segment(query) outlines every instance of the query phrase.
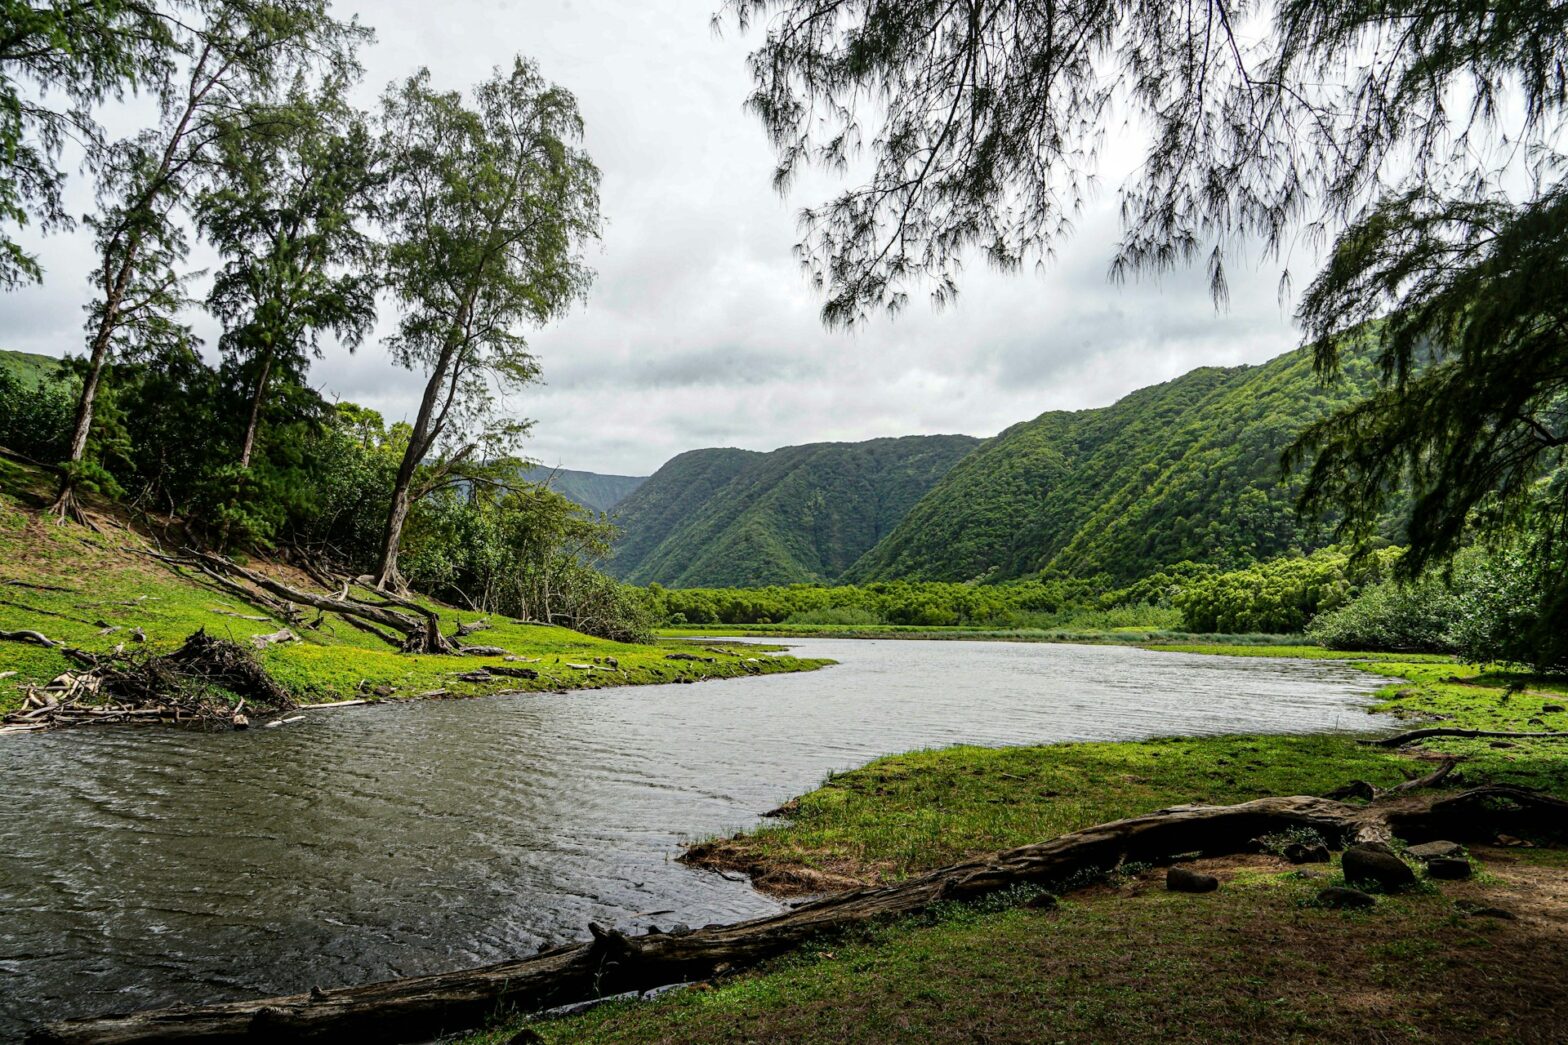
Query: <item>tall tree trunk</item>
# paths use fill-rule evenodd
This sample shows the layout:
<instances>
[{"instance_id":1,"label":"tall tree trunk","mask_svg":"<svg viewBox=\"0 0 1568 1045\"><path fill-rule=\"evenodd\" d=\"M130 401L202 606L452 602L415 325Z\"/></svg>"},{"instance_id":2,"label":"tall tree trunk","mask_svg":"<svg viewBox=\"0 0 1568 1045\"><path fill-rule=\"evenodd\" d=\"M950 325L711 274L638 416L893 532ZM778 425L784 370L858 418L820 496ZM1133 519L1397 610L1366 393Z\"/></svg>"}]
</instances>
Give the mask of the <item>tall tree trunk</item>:
<instances>
[{"instance_id":1,"label":"tall tree trunk","mask_svg":"<svg viewBox=\"0 0 1568 1045\"><path fill-rule=\"evenodd\" d=\"M257 380L251 404L249 420L244 436L239 462L241 469L249 469L271 367L273 362L273 354L269 351L263 356L261 370Z\"/></svg>"},{"instance_id":2,"label":"tall tree trunk","mask_svg":"<svg viewBox=\"0 0 1568 1045\"><path fill-rule=\"evenodd\" d=\"M395 482L383 540L383 547L376 577L376 587L380 590L401 591L406 587L397 565L402 530L411 506L411 490L415 473L438 433L431 428L443 387L448 382L448 371L455 365L454 358L458 347L455 338L444 350L430 373L417 416ZM448 397L455 394L455 390L448 390Z\"/></svg>"},{"instance_id":3,"label":"tall tree trunk","mask_svg":"<svg viewBox=\"0 0 1568 1045\"><path fill-rule=\"evenodd\" d=\"M62 520L79 513L75 495L76 465L84 459L94 411L95 401L109 349L139 247L139 237L135 237L127 245L125 256L113 281L107 284L103 315L93 339L89 368L79 398L69 453L54 503L50 509Z\"/></svg>"}]
</instances>

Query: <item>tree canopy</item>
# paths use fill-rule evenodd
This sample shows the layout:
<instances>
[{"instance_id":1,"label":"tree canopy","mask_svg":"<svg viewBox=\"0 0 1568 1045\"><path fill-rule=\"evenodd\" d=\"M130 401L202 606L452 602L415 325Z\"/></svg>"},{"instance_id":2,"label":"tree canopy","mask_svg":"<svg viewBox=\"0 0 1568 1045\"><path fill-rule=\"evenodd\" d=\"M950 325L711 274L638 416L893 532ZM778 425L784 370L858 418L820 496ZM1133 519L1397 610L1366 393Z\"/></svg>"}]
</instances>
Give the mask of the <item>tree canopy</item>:
<instances>
[{"instance_id":1,"label":"tree canopy","mask_svg":"<svg viewBox=\"0 0 1568 1045\"><path fill-rule=\"evenodd\" d=\"M496 415L495 393L536 379L537 367L522 330L552 320L584 295L593 277L581 254L586 243L599 235L598 171L580 146L582 123L573 95L543 79L534 64L519 57L510 70L500 70L474 90L471 108L460 93L436 90L426 69L388 92L382 107L388 159L386 280L401 310L398 330L388 344L398 364L425 372L427 381L394 490L378 583L398 587L398 543L409 505L447 482L457 464L509 455L527 423ZM416 483L416 474L433 454L437 457Z\"/></svg>"}]
</instances>

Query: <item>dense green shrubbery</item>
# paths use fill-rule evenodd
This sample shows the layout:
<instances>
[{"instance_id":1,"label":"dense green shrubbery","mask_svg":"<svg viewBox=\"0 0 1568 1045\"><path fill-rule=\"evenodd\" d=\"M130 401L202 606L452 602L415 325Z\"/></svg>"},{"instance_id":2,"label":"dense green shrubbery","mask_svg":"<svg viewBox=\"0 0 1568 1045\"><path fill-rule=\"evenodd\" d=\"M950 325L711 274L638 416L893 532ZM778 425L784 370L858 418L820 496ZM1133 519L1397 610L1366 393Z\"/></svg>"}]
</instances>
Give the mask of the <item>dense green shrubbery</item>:
<instances>
[{"instance_id":1,"label":"dense green shrubbery","mask_svg":"<svg viewBox=\"0 0 1568 1045\"><path fill-rule=\"evenodd\" d=\"M28 382L8 368L0 366L0 446L40 461L52 462L64 456L68 448L73 402L67 387L55 382L36 381Z\"/></svg>"},{"instance_id":2,"label":"dense green shrubbery","mask_svg":"<svg viewBox=\"0 0 1568 1045\"><path fill-rule=\"evenodd\" d=\"M1460 553L1447 571L1430 573L1413 581L1389 579L1369 587L1354 600L1317 618L1308 631L1315 639L1332 648L1454 653L1472 662L1513 662L1531 665L1542 672L1568 669L1568 616L1560 594L1565 565L1552 557L1556 546L1541 535L1527 533L1495 548L1472 547Z\"/></svg>"},{"instance_id":3,"label":"dense green shrubbery","mask_svg":"<svg viewBox=\"0 0 1568 1045\"><path fill-rule=\"evenodd\" d=\"M1384 577L1399 553L1389 548L1358 561L1340 550L1325 549L1308 556L1291 556L1258 563L1244 569L1198 578L1184 586L1173 601L1182 614L1184 626L1190 631L1202 633L1229 632L1293 633L1302 631L1319 614L1349 603L1366 583L1374 583Z\"/></svg>"},{"instance_id":4,"label":"dense green shrubbery","mask_svg":"<svg viewBox=\"0 0 1568 1045\"><path fill-rule=\"evenodd\" d=\"M659 621L675 624L759 624L764 623L935 626L973 626L1028 629L1148 627L1163 628L1176 625L1178 616L1169 603L1172 595L1186 580L1212 571L1192 564L1183 564L1124 589L1111 589L1103 579L1041 579L992 585L937 582L883 582L858 586L796 585L746 589L665 589L655 584L647 588L650 613Z\"/></svg>"}]
</instances>

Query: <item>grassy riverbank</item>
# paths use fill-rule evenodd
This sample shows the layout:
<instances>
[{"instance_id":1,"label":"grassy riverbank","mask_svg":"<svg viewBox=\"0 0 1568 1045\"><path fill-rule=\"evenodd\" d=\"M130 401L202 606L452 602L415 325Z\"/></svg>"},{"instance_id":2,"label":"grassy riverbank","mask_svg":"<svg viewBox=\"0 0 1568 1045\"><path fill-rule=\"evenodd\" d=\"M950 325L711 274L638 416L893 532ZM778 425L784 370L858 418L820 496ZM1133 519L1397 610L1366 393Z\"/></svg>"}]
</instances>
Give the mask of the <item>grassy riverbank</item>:
<instances>
[{"instance_id":1,"label":"grassy riverbank","mask_svg":"<svg viewBox=\"0 0 1568 1045\"><path fill-rule=\"evenodd\" d=\"M1384 787L1431 767L1404 753L1366 746L1344 735L1278 736L1264 735L1000 748L956 747L886 757L831 779L786 807L788 819L736 837L705 842L692 852L700 864L752 874L762 887L784 892L813 890L824 884L870 884L929 869L972 855L1042 840L1062 833L1171 805L1234 802L1267 795L1323 793L1357 778ZM1426 723L1485 730L1568 729L1568 713L1544 709L1568 706L1568 682L1486 672L1442 658L1395 659L1364 654L1339 655L1358 668L1395 679L1380 689L1371 710L1400 716L1414 728ZM1465 756L1458 777L1547 788L1568 796L1568 744L1550 741L1506 741L1443 739L1424 744L1424 750ZM1235 652L1230 647L1185 647L1189 651ZM1283 647L1261 652L1288 654Z\"/></svg>"},{"instance_id":2,"label":"grassy riverbank","mask_svg":"<svg viewBox=\"0 0 1568 1045\"><path fill-rule=\"evenodd\" d=\"M1555 1040L1557 1000L1568 981L1559 958L1568 942L1568 856L1557 850L1477 850L1486 872L1469 883L1429 883L1413 895L1382 898L1371 913L1322 911L1308 902L1337 873L1331 868L1300 872L1267 855L1203 861L1223 879L1220 892L1204 896L1166 893L1157 873L1140 872L1069 896L1055 912L1019 908L1016 897L827 940L759 970L645 1003L608 1005L583 1016L529 1024L549 1042L808 1042L1116 1040ZM890 881L975 854L1037 841L1078 828L1183 802L1223 803L1272 794L1323 793L1357 778L1384 787L1430 770L1438 753L1464 756L1450 782L1508 781L1568 795L1568 746L1560 742L1436 739L1406 753L1359 744L1352 736L1232 737L991 749L968 746L894 756L834 777L781 810L788 819L697 847L700 863L752 872L761 887L785 893ZM1413 728L1428 723L1486 729L1567 729L1568 681L1489 672L1441 658L1188 645L1184 652L1337 658L1389 679L1372 710L1399 715ZM1516 919L1470 918L1464 905L1508 908ZM515 1024L470 1042L504 1042Z\"/></svg>"},{"instance_id":3,"label":"grassy riverbank","mask_svg":"<svg viewBox=\"0 0 1568 1045\"><path fill-rule=\"evenodd\" d=\"M177 571L143 554L151 546L139 531L103 518L100 533L79 525L59 525L17 496L14 485L0 485L0 631L30 630L78 648L104 653L122 644L131 649L169 650L199 628L247 645L251 637L277 631L282 625L263 609L214 587L193 573ZM666 639L649 645L611 642L561 628L523 624L491 616L490 626L470 640L502 648L539 673L539 679L499 678L486 682L464 682L454 676L484 665L502 663L501 657L407 655L339 620L324 621L319 628L295 627L301 641L271 647L259 656L270 672L301 702L414 697L440 691L459 697L501 691L594 688L613 685L682 682L817 668L827 662L764 655L755 647L739 648ZM73 666L60 652L28 644L0 641L0 672L15 672L0 684L0 714L17 707L24 684L44 682ZM482 618L481 614L439 606L444 629ZM255 563L301 587L311 582L282 568ZM669 659L677 651L697 654L698 659Z\"/></svg>"},{"instance_id":4,"label":"grassy riverbank","mask_svg":"<svg viewBox=\"0 0 1568 1045\"><path fill-rule=\"evenodd\" d=\"M1310 904L1323 882L1263 856L1194 865L1223 879L1219 892L1198 896L1165 892L1161 872L1142 873L1075 893L1052 911L997 904L959 907L818 942L757 972L642 1002L611 1002L581 1016L527 1025L550 1045L630 1043L925 1043L1442 1041L1548 1042L1558 1040L1560 999L1568 984L1563 931L1562 853L1484 850L1477 854L1489 870L1484 879L1382 899L1371 913L1327 911ZM517 1029L515 1023L465 1039L466 1045L505 1045ZM1520 914L1514 921L1467 916L1471 907L1500 907Z\"/></svg>"}]
</instances>

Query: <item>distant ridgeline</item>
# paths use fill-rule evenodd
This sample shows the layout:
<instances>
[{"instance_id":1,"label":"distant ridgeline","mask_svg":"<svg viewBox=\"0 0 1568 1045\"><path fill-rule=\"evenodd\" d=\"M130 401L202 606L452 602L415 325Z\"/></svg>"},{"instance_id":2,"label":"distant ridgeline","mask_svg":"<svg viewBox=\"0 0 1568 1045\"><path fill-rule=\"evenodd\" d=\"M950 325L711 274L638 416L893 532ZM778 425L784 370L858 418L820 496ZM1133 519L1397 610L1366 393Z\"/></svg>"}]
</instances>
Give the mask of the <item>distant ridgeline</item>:
<instances>
[{"instance_id":1,"label":"distant ridgeline","mask_svg":"<svg viewBox=\"0 0 1568 1045\"><path fill-rule=\"evenodd\" d=\"M877 439L856 443L822 443L782 448L767 454L735 449L698 450L674 457L619 507L616 521L623 531L608 571L628 582L683 587L721 587L832 581L881 540L954 464L978 446L981 440L960 434Z\"/></svg>"},{"instance_id":2,"label":"distant ridgeline","mask_svg":"<svg viewBox=\"0 0 1568 1045\"><path fill-rule=\"evenodd\" d=\"M1292 510L1301 475L1281 479L1280 453L1305 425L1371 392L1376 372L1367 353L1346 356L1342 380L1324 386L1313 372L1310 352L1302 348L1258 366L1197 369L1173 381L1141 389L1105 408L1049 412L984 441L947 436L791 447L767 455L732 449L699 450L672 459L620 506L617 520L623 531L610 572L632 583L687 587L743 587L818 581L1003 580L1049 572L1081 578L1104 574L1124 584L1186 559L1229 568L1325 544L1327 535L1309 533Z\"/></svg>"},{"instance_id":3,"label":"distant ridgeline","mask_svg":"<svg viewBox=\"0 0 1568 1045\"><path fill-rule=\"evenodd\" d=\"M578 504L599 512L610 512L643 484L648 478L605 474L541 466L525 468L523 476L528 481L548 484L553 490Z\"/></svg>"}]
</instances>

